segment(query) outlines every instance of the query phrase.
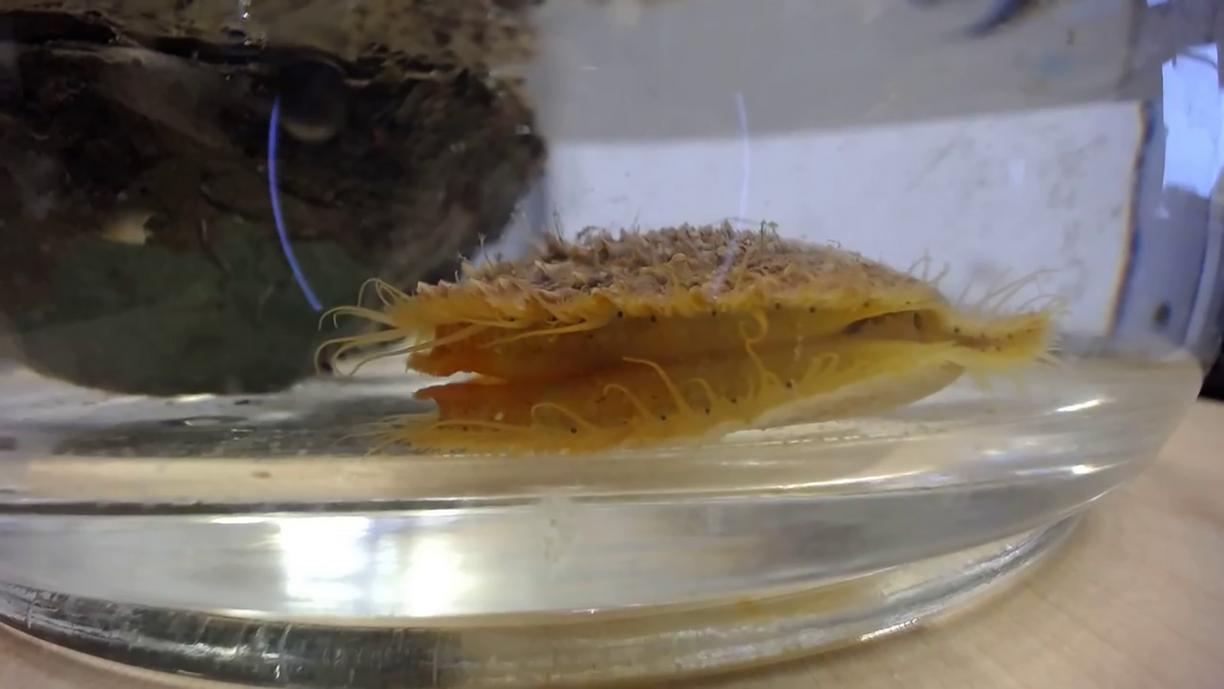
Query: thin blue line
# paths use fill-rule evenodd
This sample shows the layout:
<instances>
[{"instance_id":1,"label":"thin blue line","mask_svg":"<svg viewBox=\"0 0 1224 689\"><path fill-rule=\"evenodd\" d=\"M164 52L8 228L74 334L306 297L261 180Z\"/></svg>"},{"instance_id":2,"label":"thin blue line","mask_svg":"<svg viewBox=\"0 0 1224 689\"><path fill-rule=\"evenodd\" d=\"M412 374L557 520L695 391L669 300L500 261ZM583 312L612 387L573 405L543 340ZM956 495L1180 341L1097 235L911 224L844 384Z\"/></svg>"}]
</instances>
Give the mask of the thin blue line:
<instances>
[{"instance_id":1,"label":"thin blue line","mask_svg":"<svg viewBox=\"0 0 1224 689\"><path fill-rule=\"evenodd\" d=\"M738 211L738 219L742 221L746 217L751 181L752 150L746 102L742 92L735 92L734 97L737 109L741 150L741 180ZM733 240L716 273L712 287L715 297L720 290L736 254L737 243Z\"/></svg>"},{"instance_id":2,"label":"thin blue line","mask_svg":"<svg viewBox=\"0 0 1224 689\"><path fill-rule=\"evenodd\" d=\"M294 276L303 294L313 310L317 312L322 311L322 304L310 287L296 258L289 241L280 202L277 172L277 155L279 124L281 103L279 96L274 101L269 124L267 162L269 191L275 224L283 252Z\"/></svg>"},{"instance_id":3,"label":"thin blue line","mask_svg":"<svg viewBox=\"0 0 1224 689\"><path fill-rule=\"evenodd\" d=\"M1157 121L1161 115L1154 101L1145 101L1140 108L1142 135L1132 166L1133 173L1131 195L1132 200L1126 222L1128 231L1127 254L1115 292L1109 335L1113 337L1118 335L1135 288L1136 272L1140 254L1143 250L1141 233L1145 212L1148 207L1150 192L1144 191L1148 181L1149 166L1153 164L1152 148L1154 139L1157 135Z\"/></svg>"},{"instance_id":4,"label":"thin blue line","mask_svg":"<svg viewBox=\"0 0 1224 689\"><path fill-rule=\"evenodd\" d=\"M739 204L739 217L742 219L747 217L747 210L752 170L752 153L746 102L742 92L736 92L735 97L737 108L742 159L742 174Z\"/></svg>"}]
</instances>

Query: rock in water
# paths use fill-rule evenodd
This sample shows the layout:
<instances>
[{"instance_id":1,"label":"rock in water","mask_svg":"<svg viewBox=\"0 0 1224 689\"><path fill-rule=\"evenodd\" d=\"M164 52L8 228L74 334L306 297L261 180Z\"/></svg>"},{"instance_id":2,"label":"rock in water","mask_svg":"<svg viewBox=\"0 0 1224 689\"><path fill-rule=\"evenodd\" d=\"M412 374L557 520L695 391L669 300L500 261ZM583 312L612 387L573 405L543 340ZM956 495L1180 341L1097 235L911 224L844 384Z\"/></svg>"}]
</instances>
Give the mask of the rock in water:
<instances>
[{"instance_id":1,"label":"rock in water","mask_svg":"<svg viewBox=\"0 0 1224 689\"><path fill-rule=\"evenodd\" d=\"M532 55L527 2L485 1L361 3L351 10L332 2L289 0L260 3L239 16L240 3L193 0L89 3L0 1L0 309L14 331L27 365L58 378L115 391L157 394L274 390L312 372L311 353L318 339L315 316L290 273L272 222L266 147L273 102L280 97L282 117L278 165L280 193L289 236L311 286L325 305L342 302L370 274L404 287L454 274L459 256L500 235L518 201L542 170L545 151L512 70Z\"/></svg>"}]
</instances>

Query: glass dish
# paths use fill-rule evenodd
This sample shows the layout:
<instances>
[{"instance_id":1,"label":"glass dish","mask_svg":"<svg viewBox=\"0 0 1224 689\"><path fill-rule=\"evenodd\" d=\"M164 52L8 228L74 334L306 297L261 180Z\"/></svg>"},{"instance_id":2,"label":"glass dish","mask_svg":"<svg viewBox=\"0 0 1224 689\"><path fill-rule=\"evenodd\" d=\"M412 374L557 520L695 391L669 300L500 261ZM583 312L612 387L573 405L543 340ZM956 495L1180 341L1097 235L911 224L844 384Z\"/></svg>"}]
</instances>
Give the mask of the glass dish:
<instances>
[{"instance_id":1,"label":"glass dish","mask_svg":"<svg viewBox=\"0 0 1224 689\"><path fill-rule=\"evenodd\" d=\"M961 609L1016 580L1063 541L1083 511L1150 463L1189 405L1220 348L1224 244L1217 194L1224 151L1217 46L1224 16L1211 1L1016 3L1006 21L979 23L973 3L911 2L880 6L776 0L335 3L198 1L79 10L74 4L12 2L0 15L1 232L0 399L0 621L72 651L148 670L262 686L465 687L579 685L715 672L877 638ZM413 396L456 379L417 370L441 345L372 361L357 372L326 340L372 333L363 319L319 319L330 308L403 299L409 314L431 293L452 313L463 310L440 283L468 285L516 260L524 274L560 281L540 242L576 243L587 226L646 237L636 255L655 257L609 279L624 243L614 233L569 294L597 301L608 319L528 340L566 385L617 383L630 417L574 415L548 378L519 379L527 354L488 389L451 388L468 407L499 391L527 422L508 432L500 411L474 421ZM763 400L770 380L804 405L692 434L677 419L730 410L739 371L755 372L744 399ZM1027 330L985 324L976 340L953 329L1018 313L1033 313L1049 343L982 371ZM731 239L712 265L669 248L662 229L688 225ZM723 290L685 292L703 313L661 298L692 267ZM667 397L663 374L695 366L710 393ZM787 379L761 324L787 334L804 374ZM407 445L362 435L366 424L406 416L392 426ZM808 288L775 281L747 298L757 263ZM599 358L648 350L655 358L620 369ZM563 327L559 302L533 297L550 327ZM912 355L871 347L896 336ZM618 417L635 430L597 435ZM850 319L806 341L824 319ZM368 277L388 287L358 296ZM512 336L534 326L497 321Z\"/></svg>"}]
</instances>

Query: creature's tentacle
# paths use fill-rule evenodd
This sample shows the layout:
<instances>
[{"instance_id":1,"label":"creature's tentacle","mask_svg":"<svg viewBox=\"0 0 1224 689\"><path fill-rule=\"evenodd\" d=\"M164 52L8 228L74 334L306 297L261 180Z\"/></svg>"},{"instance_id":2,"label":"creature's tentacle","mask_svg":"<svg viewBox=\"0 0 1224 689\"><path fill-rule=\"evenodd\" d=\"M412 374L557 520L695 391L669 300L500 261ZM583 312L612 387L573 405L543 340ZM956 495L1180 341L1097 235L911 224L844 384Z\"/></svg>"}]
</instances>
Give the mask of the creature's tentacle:
<instances>
[{"instance_id":1,"label":"creature's tentacle","mask_svg":"<svg viewBox=\"0 0 1224 689\"><path fill-rule=\"evenodd\" d=\"M481 346L486 349L529 338L551 336L595 330L605 326L607 321L585 321L574 325L552 328L541 329L497 339Z\"/></svg>"},{"instance_id":2,"label":"creature's tentacle","mask_svg":"<svg viewBox=\"0 0 1224 689\"><path fill-rule=\"evenodd\" d=\"M679 389L668 374L660 365L653 361L629 357L623 357L623 361L641 364L650 367L659 377L668 391L681 414L693 415L694 411Z\"/></svg>"},{"instance_id":3,"label":"creature's tentacle","mask_svg":"<svg viewBox=\"0 0 1224 689\"><path fill-rule=\"evenodd\" d=\"M625 396L632 406L636 409L643 419L648 419L652 417L652 413L648 407L643 403L639 397L623 385L615 383L605 385L604 390L605 394L613 390L619 392Z\"/></svg>"},{"instance_id":4,"label":"creature's tentacle","mask_svg":"<svg viewBox=\"0 0 1224 689\"><path fill-rule=\"evenodd\" d=\"M537 415L537 411L549 409L561 414L588 431L593 431L598 430L598 427L585 419L582 416L562 405L550 402L540 402L531 407L530 413L532 420L538 420Z\"/></svg>"}]
</instances>

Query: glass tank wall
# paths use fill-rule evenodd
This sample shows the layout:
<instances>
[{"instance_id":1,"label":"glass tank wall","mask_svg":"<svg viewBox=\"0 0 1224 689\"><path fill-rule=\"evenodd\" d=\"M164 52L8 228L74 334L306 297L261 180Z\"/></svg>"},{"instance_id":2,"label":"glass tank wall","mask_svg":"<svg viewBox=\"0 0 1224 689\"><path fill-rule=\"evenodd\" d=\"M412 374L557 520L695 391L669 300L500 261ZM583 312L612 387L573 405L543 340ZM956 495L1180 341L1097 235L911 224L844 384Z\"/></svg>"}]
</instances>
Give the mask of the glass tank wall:
<instances>
[{"instance_id":1,"label":"glass tank wall","mask_svg":"<svg viewBox=\"0 0 1224 689\"><path fill-rule=\"evenodd\" d=\"M1212 0L910 1L844 3L801 0L294 1L61 3L9 0L0 14L0 622L67 648L156 671L268 686L470 687L646 680L753 664L906 629L1014 581L1060 544L1083 510L1153 461L1220 349L1224 244L1219 201L1224 119L1218 49L1224 15Z\"/></svg>"}]
</instances>

